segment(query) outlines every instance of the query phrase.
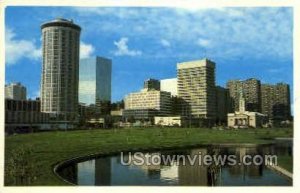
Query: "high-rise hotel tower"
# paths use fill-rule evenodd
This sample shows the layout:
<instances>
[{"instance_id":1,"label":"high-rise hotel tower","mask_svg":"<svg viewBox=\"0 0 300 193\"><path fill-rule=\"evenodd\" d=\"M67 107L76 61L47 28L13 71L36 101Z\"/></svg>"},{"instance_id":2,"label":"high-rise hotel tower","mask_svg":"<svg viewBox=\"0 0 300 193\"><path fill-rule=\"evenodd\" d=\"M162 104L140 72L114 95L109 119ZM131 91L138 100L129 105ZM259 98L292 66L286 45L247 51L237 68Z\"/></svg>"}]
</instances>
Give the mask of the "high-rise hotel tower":
<instances>
[{"instance_id":1,"label":"high-rise hotel tower","mask_svg":"<svg viewBox=\"0 0 300 193\"><path fill-rule=\"evenodd\" d=\"M81 29L78 25L74 24L72 20L68 20L59 18L52 21L42 24L41 28L42 30L42 41L43 61L41 83L41 112L51 113L58 121L74 121L77 116L78 96L79 62L80 33Z\"/></svg>"}]
</instances>

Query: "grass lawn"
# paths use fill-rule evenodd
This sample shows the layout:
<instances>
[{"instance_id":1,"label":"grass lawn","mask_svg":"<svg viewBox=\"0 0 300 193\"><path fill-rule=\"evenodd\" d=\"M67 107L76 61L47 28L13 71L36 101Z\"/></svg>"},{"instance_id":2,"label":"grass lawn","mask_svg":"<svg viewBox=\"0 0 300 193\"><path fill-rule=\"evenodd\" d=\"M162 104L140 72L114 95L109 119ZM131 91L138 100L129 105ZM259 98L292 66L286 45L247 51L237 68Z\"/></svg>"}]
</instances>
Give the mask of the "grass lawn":
<instances>
[{"instance_id":1,"label":"grass lawn","mask_svg":"<svg viewBox=\"0 0 300 193\"><path fill-rule=\"evenodd\" d=\"M58 131L38 133L14 135L5 137L5 154L6 170L9 161L15 155L14 150L21 148L31 147L32 151L30 155L23 159L27 163L31 163L31 170L36 172L36 179L29 185L68 185L56 177L53 172L53 166L60 161L74 157L86 155L94 153L103 153L135 149L139 148L143 149L152 148L177 147L181 147L191 145L195 145L217 143L253 143L258 144L271 142L269 140L278 137L293 137L293 129L259 129L237 130L218 130L195 128L129 128L125 129L99 130ZM21 184L13 181L9 174L11 172L5 172L5 185ZM284 159L278 163L285 164Z\"/></svg>"},{"instance_id":2,"label":"grass lawn","mask_svg":"<svg viewBox=\"0 0 300 193\"><path fill-rule=\"evenodd\" d=\"M278 165L281 167L292 173L293 173L293 157L289 156L279 156L277 157Z\"/></svg>"}]
</instances>

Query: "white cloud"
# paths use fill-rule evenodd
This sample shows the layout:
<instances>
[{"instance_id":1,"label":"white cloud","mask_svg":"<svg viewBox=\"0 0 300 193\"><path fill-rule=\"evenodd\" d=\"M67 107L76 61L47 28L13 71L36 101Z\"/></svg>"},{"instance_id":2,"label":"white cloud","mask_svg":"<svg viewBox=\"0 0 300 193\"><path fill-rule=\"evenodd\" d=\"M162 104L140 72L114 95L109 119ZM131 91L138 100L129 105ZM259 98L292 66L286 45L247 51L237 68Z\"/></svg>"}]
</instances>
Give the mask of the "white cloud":
<instances>
[{"instance_id":1,"label":"white cloud","mask_svg":"<svg viewBox=\"0 0 300 193\"><path fill-rule=\"evenodd\" d=\"M293 9L289 8L281 8L271 7L265 8L261 7L249 8L209 8L189 6L181 8L119 8L92 8L76 9L76 12L85 17L81 17L82 23L91 23L86 27L87 33L109 34L113 34L130 38L133 37L138 37L146 43L155 40L155 37L162 37L172 43L176 41L176 47L183 47L189 45L194 45L199 47L185 52L176 53L177 48L172 51L175 53L164 54L165 57L184 55L188 54L194 55L200 51L204 46L207 52L213 53L213 58L230 58L249 57L257 59L264 58L274 58L285 60L291 58L292 52ZM149 49L143 56L161 54L160 52L152 51ZM92 16L97 18L96 23L100 22L101 26L89 21Z\"/></svg>"},{"instance_id":2,"label":"white cloud","mask_svg":"<svg viewBox=\"0 0 300 193\"><path fill-rule=\"evenodd\" d=\"M80 44L80 59L87 58L91 57L94 52L95 48L90 44L85 43L81 41Z\"/></svg>"},{"instance_id":3,"label":"white cloud","mask_svg":"<svg viewBox=\"0 0 300 193\"><path fill-rule=\"evenodd\" d=\"M24 58L27 58L33 60L37 60L41 58L41 48L39 48L35 45L35 41L32 41L20 39L16 39L16 35L12 29L8 28L6 28L5 33L5 55L6 61L5 61L7 65L11 65L15 64L20 60Z\"/></svg>"},{"instance_id":4,"label":"white cloud","mask_svg":"<svg viewBox=\"0 0 300 193\"><path fill-rule=\"evenodd\" d=\"M122 56L126 55L131 56L137 56L142 54L142 52L138 50L131 50L129 49L127 44L129 40L128 39L127 37L123 37L118 41L114 41L114 46L115 44L117 46L117 50L113 53L117 56Z\"/></svg>"},{"instance_id":5,"label":"white cloud","mask_svg":"<svg viewBox=\"0 0 300 193\"><path fill-rule=\"evenodd\" d=\"M197 41L197 45L202 46L200 47L205 47L205 48L210 46L211 44L211 42L207 39L199 38Z\"/></svg>"},{"instance_id":6,"label":"white cloud","mask_svg":"<svg viewBox=\"0 0 300 193\"><path fill-rule=\"evenodd\" d=\"M165 47L170 47L171 45L171 43L169 41L165 39L161 39L160 43Z\"/></svg>"}]
</instances>

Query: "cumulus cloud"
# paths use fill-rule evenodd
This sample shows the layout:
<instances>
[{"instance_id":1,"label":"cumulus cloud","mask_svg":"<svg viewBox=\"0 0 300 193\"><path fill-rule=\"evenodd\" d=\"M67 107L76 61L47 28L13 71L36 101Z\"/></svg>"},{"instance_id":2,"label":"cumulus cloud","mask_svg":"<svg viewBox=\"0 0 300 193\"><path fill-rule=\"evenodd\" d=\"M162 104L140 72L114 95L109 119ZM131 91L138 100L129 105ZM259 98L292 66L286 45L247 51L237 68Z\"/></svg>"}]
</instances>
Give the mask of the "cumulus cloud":
<instances>
[{"instance_id":1,"label":"cumulus cloud","mask_svg":"<svg viewBox=\"0 0 300 193\"><path fill-rule=\"evenodd\" d=\"M161 39L160 43L161 41L161 45L163 45L165 47L170 47L171 45L171 44L168 40L164 39Z\"/></svg>"},{"instance_id":2,"label":"cumulus cloud","mask_svg":"<svg viewBox=\"0 0 300 193\"><path fill-rule=\"evenodd\" d=\"M81 41L80 44L80 57L81 59L91 57L93 55L95 48L94 49L93 45L85 43Z\"/></svg>"},{"instance_id":3,"label":"cumulus cloud","mask_svg":"<svg viewBox=\"0 0 300 193\"><path fill-rule=\"evenodd\" d=\"M196 44L202 47L206 47L205 48L210 46L211 44L211 43L208 39L200 38L199 38L196 43L198 43Z\"/></svg>"},{"instance_id":4,"label":"cumulus cloud","mask_svg":"<svg viewBox=\"0 0 300 193\"><path fill-rule=\"evenodd\" d=\"M133 56L137 56L142 54L142 52L138 50L131 50L129 49L127 44L129 40L128 39L127 37L123 37L118 41L114 41L114 44L117 48L117 50L113 53L117 56L126 56L124 55Z\"/></svg>"},{"instance_id":5,"label":"cumulus cloud","mask_svg":"<svg viewBox=\"0 0 300 193\"><path fill-rule=\"evenodd\" d=\"M89 16L81 18L88 23L92 15L97 18L97 22L101 23L101 28L93 23L87 27L90 32L102 34L113 34L130 38L133 37L139 37L146 42L155 40L153 34L155 31L155 36L162 37L170 42L176 42L176 46L181 47L189 45L198 46L193 49L185 52L165 54L165 57L184 55L189 54L194 55L204 48L210 53L214 53L213 57L231 58L248 57L259 59L259 58L274 57L285 60L291 57L292 53L293 9L289 8L266 7L244 8L196 8L192 7L180 8L112 8L75 9L83 16ZM159 42L163 45L167 45L166 42ZM150 55L155 56L154 50ZM205 36L204 40L198 39ZM175 48L173 52L178 51ZM145 55L152 50L149 50Z\"/></svg>"},{"instance_id":6,"label":"cumulus cloud","mask_svg":"<svg viewBox=\"0 0 300 193\"><path fill-rule=\"evenodd\" d=\"M16 39L16 35L12 29L8 28L6 28L5 33L5 55L6 61L4 62L8 65L13 65L17 63L20 59L26 58L32 60L37 60L41 58L41 48L37 47L34 40L33 41L21 39Z\"/></svg>"}]
</instances>

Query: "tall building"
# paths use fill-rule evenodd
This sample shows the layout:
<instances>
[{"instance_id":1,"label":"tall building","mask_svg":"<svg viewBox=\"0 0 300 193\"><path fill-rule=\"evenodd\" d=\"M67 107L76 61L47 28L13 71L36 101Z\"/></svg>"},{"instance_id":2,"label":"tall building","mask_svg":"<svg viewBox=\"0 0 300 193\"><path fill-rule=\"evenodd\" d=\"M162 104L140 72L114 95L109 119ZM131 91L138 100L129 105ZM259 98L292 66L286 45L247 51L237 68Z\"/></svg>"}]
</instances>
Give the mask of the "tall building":
<instances>
[{"instance_id":1,"label":"tall building","mask_svg":"<svg viewBox=\"0 0 300 193\"><path fill-rule=\"evenodd\" d=\"M105 111L106 106L108 106L111 101L111 82L112 64L112 60L108 59L96 56L98 57L86 58L80 60L79 75L79 102L88 105L96 105L96 107L100 108L101 112Z\"/></svg>"},{"instance_id":2,"label":"tall building","mask_svg":"<svg viewBox=\"0 0 300 193\"><path fill-rule=\"evenodd\" d=\"M20 84L22 83L16 82L18 83L13 83L6 85L5 86L5 98L9 99L18 100L26 100L26 87L22 85Z\"/></svg>"},{"instance_id":3,"label":"tall building","mask_svg":"<svg viewBox=\"0 0 300 193\"><path fill-rule=\"evenodd\" d=\"M207 120L211 123L215 122L216 114L216 103L215 80L215 63L207 59L202 59L204 60L199 60L187 62L179 63L177 65L178 92L178 95L184 102L181 107L182 115L191 116L196 119Z\"/></svg>"},{"instance_id":4,"label":"tall building","mask_svg":"<svg viewBox=\"0 0 300 193\"><path fill-rule=\"evenodd\" d=\"M148 90L152 89L156 90L160 90L160 81L155 79L148 79L144 81L144 89L148 89Z\"/></svg>"},{"instance_id":5,"label":"tall building","mask_svg":"<svg viewBox=\"0 0 300 193\"><path fill-rule=\"evenodd\" d=\"M41 25L42 35L42 51L43 59L41 83L41 111L43 112L50 113L52 118L61 121L73 121L77 118L78 92L79 60L80 34L81 28L70 20L59 18Z\"/></svg>"},{"instance_id":6,"label":"tall building","mask_svg":"<svg viewBox=\"0 0 300 193\"><path fill-rule=\"evenodd\" d=\"M259 80L253 78L242 81L240 80L231 80L227 82L227 88L229 89L229 93L231 98L232 104L230 111L231 112L238 111L239 107L240 90L243 90L243 92L246 102L246 109L247 111L256 112L261 112L261 84Z\"/></svg>"},{"instance_id":7,"label":"tall building","mask_svg":"<svg viewBox=\"0 0 300 193\"><path fill-rule=\"evenodd\" d=\"M229 101L230 103L230 98L228 89L221 87L222 86L217 86L216 89L216 110L217 108L216 115L216 119L218 124L225 124L227 121L227 116L230 106Z\"/></svg>"},{"instance_id":8,"label":"tall building","mask_svg":"<svg viewBox=\"0 0 300 193\"><path fill-rule=\"evenodd\" d=\"M290 97L290 89L288 84L280 83L279 83L275 85L267 84L262 84L261 86L262 104L261 102L262 113L268 115L269 119L274 120L288 120L291 118Z\"/></svg>"},{"instance_id":9,"label":"tall building","mask_svg":"<svg viewBox=\"0 0 300 193\"><path fill-rule=\"evenodd\" d=\"M163 91L170 92L172 96L178 96L177 80L177 78L173 78L169 79L164 79L160 80L160 90Z\"/></svg>"}]
</instances>

